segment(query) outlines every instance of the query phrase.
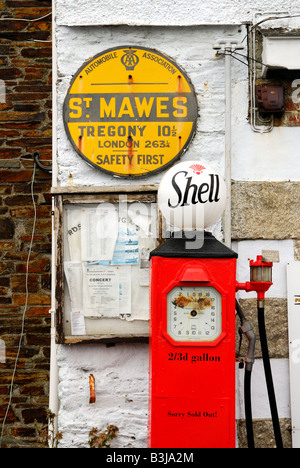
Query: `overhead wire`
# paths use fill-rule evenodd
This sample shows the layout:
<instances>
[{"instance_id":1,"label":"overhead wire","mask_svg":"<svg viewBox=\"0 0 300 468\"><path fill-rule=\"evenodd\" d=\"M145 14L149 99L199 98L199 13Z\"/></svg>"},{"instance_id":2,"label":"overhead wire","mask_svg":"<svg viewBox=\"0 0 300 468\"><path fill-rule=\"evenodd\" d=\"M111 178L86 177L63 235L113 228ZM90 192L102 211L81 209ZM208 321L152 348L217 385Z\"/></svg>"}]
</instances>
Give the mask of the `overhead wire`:
<instances>
[{"instance_id":1,"label":"overhead wire","mask_svg":"<svg viewBox=\"0 0 300 468\"><path fill-rule=\"evenodd\" d=\"M270 12L269 16L258 21L249 28L248 29L246 34L241 41L242 44L247 38L249 41L252 34L252 40L253 44L252 48L254 57L244 55L239 53L234 49L230 51L230 55L237 60L234 54L246 57L248 60L248 66L250 74L251 105L251 127L253 131L260 133L266 133L272 131L274 127L273 118L268 122L261 122L264 123L269 123L270 125L264 128L256 126L256 111L254 107L254 94L256 66L254 65L257 63L266 66L263 62L260 61L255 58L255 48L254 44L255 40L255 30L262 24L268 21L295 18L299 18L300 14L291 14L287 12L280 13L275 13L272 17ZM251 68L250 63L254 64Z\"/></svg>"},{"instance_id":2,"label":"overhead wire","mask_svg":"<svg viewBox=\"0 0 300 468\"><path fill-rule=\"evenodd\" d=\"M232 53L235 53L233 54L239 55L248 59L248 60L252 60L252 61L260 64L264 66L265 66L267 65L262 62L262 61L255 59L254 58L244 54L237 52L236 51L235 49Z\"/></svg>"},{"instance_id":3,"label":"overhead wire","mask_svg":"<svg viewBox=\"0 0 300 468\"><path fill-rule=\"evenodd\" d=\"M290 15L292 14L286 14L288 15L280 16L270 16L261 20L256 23L249 29L244 37L241 41L242 43L246 40L244 39L249 39L250 36L253 31L260 25L268 21L283 19L296 18L300 17L300 14ZM261 64L264 65L263 63L251 57L246 56L244 56L253 61ZM237 53L235 48L232 52L240 55L244 55L243 54Z\"/></svg>"},{"instance_id":4,"label":"overhead wire","mask_svg":"<svg viewBox=\"0 0 300 468\"><path fill-rule=\"evenodd\" d=\"M241 53L237 52L235 51L237 50L232 50L234 51L217 52L218 55L229 55L233 58L245 65L249 67L249 63L245 63L245 62L234 56L237 55L238 55L247 59L247 60L251 60L262 65L266 66L264 63L258 60ZM236 55L233 55L234 54Z\"/></svg>"},{"instance_id":5,"label":"overhead wire","mask_svg":"<svg viewBox=\"0 0 300 468\"><path fill-rule=\"evenodd\" d=\"M249 30L241 42L244 42L245 39L250 36L250 35L254 29L255 29L261 24L265 22L280 19L284 19L295 18L300 17L300 14L290 15L289 13L288 15L282 16L272 16L263 19L254 24Z\"/></svg>"},{"instance_id":6,"label":"overhead wire","mask_svg":"<svg viewBox=\"0 0 300 468\"><path fill-rule=\"evenodd\" d=\"M234 56L232 51L219 52L218 50L217 55L221 55L225 56L228 55L235 59L244 65L248 67L249 65L249 64L244 62L238 58Z\"/></svg>"}]
</instances>

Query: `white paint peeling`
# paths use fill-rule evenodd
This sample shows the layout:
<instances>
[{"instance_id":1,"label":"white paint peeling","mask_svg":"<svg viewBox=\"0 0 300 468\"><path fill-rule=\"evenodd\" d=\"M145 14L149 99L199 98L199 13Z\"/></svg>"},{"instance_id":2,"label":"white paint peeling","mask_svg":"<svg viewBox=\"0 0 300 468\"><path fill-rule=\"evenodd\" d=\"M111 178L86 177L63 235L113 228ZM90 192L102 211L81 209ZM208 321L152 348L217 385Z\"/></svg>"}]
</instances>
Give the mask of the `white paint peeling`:
<instances>
[{"instance_id":1,"label":"white paint peeling","mask_svg":"<svg viewBox=\"0 0 300 468\"><path fill-rule=\"evenodd\" d=\"M98 428L100 432L105 431L108 425L115 425L120 429L117 439L112 443L112 447L127 448L133 447L140 448L147 446L148 398L148 345L142 344L129 345L120 344L113 347L86 344L88 345L60 346L58 352L59 377L60 381L59 388L60 407L59 418L59 428L64 433L59 448L81 448L88 447L89 431L94 427ZM89 374L94 374L95 383L96 403L89 404Z\"/></svg>"}]
</instances>

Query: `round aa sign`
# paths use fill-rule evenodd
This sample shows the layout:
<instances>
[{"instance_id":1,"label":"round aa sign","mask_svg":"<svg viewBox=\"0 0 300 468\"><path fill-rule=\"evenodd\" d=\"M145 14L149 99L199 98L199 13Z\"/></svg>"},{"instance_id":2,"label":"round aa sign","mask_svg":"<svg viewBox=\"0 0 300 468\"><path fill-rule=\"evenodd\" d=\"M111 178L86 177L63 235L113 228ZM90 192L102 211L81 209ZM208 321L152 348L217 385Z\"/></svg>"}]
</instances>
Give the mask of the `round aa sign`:
<instances>
[{"instance_id":1,"label":"round aa sign","mask_svg":"<svg viewBox=\"0 0 300 468\"><path fill-rule=\"evenodd\" d=\"M211 167L198 161L190 161L177 164L166 172L159 186L158 193L158 204L162 214L168 224L184 231L202 230L215 223L222 215L226 205L226 186L222 177Z\"/></svg>"},{"instance_id":2,"label":"round aa sign","mask_svg":"<svg viewBox=\"0 0 300 468\"><path fill-rule=\"evenodd\" d=\"M186 149L195 133L198 110L196 94L190 80L182 68L167 56L155 50L142 47L123 46L106 50L88 60L77 72L73 78L64 101L63 117L66 132L74 149L87 163L107 173L124 177L138 177L147 176L169 167Z\"/></svg>"}]
</instances>

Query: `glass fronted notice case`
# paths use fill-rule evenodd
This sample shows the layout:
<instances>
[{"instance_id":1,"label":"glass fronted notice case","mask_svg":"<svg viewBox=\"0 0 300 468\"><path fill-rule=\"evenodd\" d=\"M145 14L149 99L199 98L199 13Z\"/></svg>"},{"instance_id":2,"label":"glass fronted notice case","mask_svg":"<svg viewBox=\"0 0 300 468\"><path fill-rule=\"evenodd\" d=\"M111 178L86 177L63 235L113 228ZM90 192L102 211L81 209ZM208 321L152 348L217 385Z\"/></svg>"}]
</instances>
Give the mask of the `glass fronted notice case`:
<instances>
[{"instance_id":1,"label":"glass fronted notice case","mask_svg":"<svg viewBox=\"0 0 300 468\"><path fill-rule=\"evenodd\" d=\"M158 217L156 205L156 193L136 194L107 194L95 196L60 196L56 198L57 252L57 288L56 293L58 342L68 343L90 340L110 341L117 340L123 341L147 339L149 332L149 253L156 247L160 237Z\"/></svg>"}]
</instances>

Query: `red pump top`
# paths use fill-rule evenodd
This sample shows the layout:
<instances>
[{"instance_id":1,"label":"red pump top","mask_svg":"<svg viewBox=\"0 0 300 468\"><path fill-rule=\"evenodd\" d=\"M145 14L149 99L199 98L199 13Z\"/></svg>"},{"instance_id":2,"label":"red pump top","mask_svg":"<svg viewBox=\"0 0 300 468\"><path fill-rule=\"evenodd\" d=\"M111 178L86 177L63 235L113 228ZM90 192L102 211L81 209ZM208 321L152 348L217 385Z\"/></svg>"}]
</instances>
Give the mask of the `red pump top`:
<instances>
[{"instance_id":1,"label":"red pump top","mask_svg":"<svg viewBox=\"0 0 300 468\"><path fill-rule=\"evenodd\" d=\"M236 283L236 291L241 290L245 290L246 292L255 291L257 295L258 300L263 300L265 297L265 292L271 287L272 283L272 270L273 262L264 262L261 255L258 255L256 261L250 259L250 282L242 283Z\"/></svg>"},{"instance_id":2,"label":"red pump top","mask_svg":"<svg viewBox=\"0 0 300 468\"><path fill-rule=\"evenodd\" d=\"M252 260L250 260L250 264L249 262L250 267L271 267L272 269L273 263L271 262L266 262L262 260L262 255L258 255L256 261Z\"/></svg>"}]
</instances>

